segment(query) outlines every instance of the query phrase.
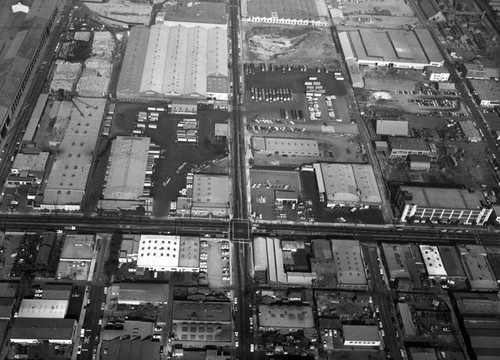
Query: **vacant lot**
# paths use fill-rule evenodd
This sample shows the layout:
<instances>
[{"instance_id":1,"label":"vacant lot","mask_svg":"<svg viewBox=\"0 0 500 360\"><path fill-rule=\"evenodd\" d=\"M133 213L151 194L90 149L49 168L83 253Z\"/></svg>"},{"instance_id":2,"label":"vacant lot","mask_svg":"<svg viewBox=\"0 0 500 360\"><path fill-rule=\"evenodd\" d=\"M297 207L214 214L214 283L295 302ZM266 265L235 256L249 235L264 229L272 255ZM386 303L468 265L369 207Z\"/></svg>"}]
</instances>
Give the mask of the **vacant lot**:
<instances>
[{"instance_id":1,"label":"vacant lot","mask_svg":"<svg viewBox=\"0 0 500 360\"><path fill-rule=\"evenodd\" d=\"M323 65L332 66L336 65L336 54L331 33L329 29L322 29L315 27L309 27L244 23L243 27L244 35L244 42L243 55L244 61L253 62L270 62L278 64L285 64L296 65L305 64L313 66Z\"/></svg>"}]
</instances>

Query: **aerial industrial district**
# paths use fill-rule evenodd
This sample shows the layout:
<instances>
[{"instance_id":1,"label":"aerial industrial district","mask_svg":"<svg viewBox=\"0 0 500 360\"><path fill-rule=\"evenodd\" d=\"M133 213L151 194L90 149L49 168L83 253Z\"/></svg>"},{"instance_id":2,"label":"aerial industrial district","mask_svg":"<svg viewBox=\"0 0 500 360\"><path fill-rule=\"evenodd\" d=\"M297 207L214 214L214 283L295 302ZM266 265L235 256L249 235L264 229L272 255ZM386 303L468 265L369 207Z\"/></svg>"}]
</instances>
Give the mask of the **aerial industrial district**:
<instances>
[{"instance_id":1,"label":"aerial industrial district","mask_svg":"<svg viewBox=\"0 0 500 360\"><path fill-rule=\"evenodd\" d=\"M500 0L483 0L5 0L0 2L0 200L0 358L44 360L203 360L297 359L500 360Z\"/></svg>"}]
</instances>

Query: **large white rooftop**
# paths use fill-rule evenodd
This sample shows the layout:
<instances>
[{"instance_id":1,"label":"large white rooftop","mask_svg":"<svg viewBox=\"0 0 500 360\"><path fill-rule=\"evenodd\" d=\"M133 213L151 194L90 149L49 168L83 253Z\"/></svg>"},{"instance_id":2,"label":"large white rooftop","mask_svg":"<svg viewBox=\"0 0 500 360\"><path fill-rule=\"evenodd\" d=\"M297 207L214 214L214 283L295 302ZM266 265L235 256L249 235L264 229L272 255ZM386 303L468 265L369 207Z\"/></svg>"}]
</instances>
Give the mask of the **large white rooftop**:
<instances>
[{"instance_id":1,"label":"large white rooftop","mask_svg":"<svg viewBox=\"0 0 500 360\"><path fill-rule=\"evenodd\" d=\"M66 314L68 308L69 300L57 300L35 299L23 299L19 308L17 317L22 318L64 318Z\"/></svg>"},{"instance_id":2,"label":"large white rooftop","mask_svg":"<svg viewBox=\"0 0 500 360\"><path fill-rule=\"evenodd\" d=\"M145 235L142 235L139 243L139 247L137 265L138 267L159 270L166 270L170 268L177 267L179 263L179 258L180 236Z\"/></svg>"},{"instance_id":3,"label":"large white rooftop","mask_svg":"<svg viewBox=\"0 0 500 360\"><path fill-rule=\"evenodd\" d=\"M446 277L447 274L438 249L437 246L425 245L419 245L423 260L428 273L429 277Z\"/></svg>"},{"instance_id":4,"label":"large white rooftop","mask_svg":"<svg viewBox=\"0 0 500 360\"><path fill-rule=\"evenodd\" d=\"M121 97L125 97L129 95L136 96L179 96L204 97L209 92L221 92L220 84L213 78L228 78L228 62L227 32L224 26L190 23L176 24L169 23L165 24L154 25L150 28L139 26L132 29L124 60L117 91Z\"/></svg>"}]
</instances>

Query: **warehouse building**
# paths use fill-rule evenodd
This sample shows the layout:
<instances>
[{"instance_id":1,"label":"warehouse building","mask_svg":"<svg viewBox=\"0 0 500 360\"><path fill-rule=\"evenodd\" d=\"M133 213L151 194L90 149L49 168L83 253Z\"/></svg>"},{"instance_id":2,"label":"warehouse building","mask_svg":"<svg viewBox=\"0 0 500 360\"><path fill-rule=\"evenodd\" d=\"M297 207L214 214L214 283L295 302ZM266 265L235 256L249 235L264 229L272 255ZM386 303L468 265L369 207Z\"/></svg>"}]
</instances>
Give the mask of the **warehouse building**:
<instances>
[{"instance_id":1,"label":"warehouse building","mask_svg":"<svg viewBox=\"0 0 500 360\"><path fill-rule=\"evenodd\" d=\"M381 341L377 327L372 325L343 325L342 329L344 341L344 346L359 347L377 347L380 345Z\"/></svg>"},{"instance_id":2,"label":"warehouse building","mask_svg":"<svg viewBox=\"0 0 500 360\"><path fill-rule=\"evenodd\" d=\"M446 280L447 274L446 270L443 263L437 246L425 245L419 245L420 251L422 255L429 279L438 280Z\"/></svg>"},{"instance_id":3,"label":"warehouse building","mask_svg":"<svg viewBox=\"0 0 500 360\"><path fill-rule=\"evenodd\" d=\"M200 174L198 173L193 175L192 202L192 215L197 216L206 216L225 217L229 215L230 205L230 184L228 175L214 174Z\"/></svg>"},{"instance_id":4,"label":"warehouse building","mask_svg":"<svg viewBox=\"0 0 500 360\"><path fill-rule=\"evenodd\" d=\"M42 177L43 178L50 153L48 152L31 152L29 153L18 153L15 158L11 168L11 173L16 174L22 176L31 176L41 181Z\"/></svg>"},{"instance_id":5,"label":"warehouse building","mask_svg":"<svg viewBox=\"0 0 500 360\"><path fill-rule=\"evenodd\" d=\"M232 338L232 330L231 325L232 311L230 302L188 301L174 300L173 306L172 327L175 337L172 342L174 345L183 344L192 347L205 347L206 345L225 346L230 346Z\"/></svg>"},{"instance_id":6,"label":"warehouse building","mask_svg":"<svg viewBox=\"0 0 500 360\"><path fill-rule=\"evenodd\" d=\"M439 253L440 253L443 265L447 274L447 280L458 282L456 281L462 282L467 279L465 272L462 266L460 258L456 249L454 246L438 246Z\"/></svg>"},{"instance_id":7,"label":"warehouse building","mask_svg":"<svg viewBox=\"0 0 500 360\"><path fill-rule=\"evenodd\" d=\"M91 262L94 248L94 239L93 235L66 234L62 251L61 250L60 259L61 261L78 262Z\"/></svg>"},{"instance_id":8,"label":"warehouse building","mask_svg":"<svg viewBox=\"0 0 500 360\"><path fill-rule=\"evenodd\" d=\"M36 299L35 299L23 299L21 303L19 308L17 318L26 318L63 319L66 315L68 308L69 300Z\"/></svg>"},{"instance_id":9,"label":"warehouse building","mask_svg":"<svg viewBox=\"0 0 500 360\"><path fill-rule=\"evenodd\" d=\"M62 344L71 345L76 332L77 322L73 319L45 318L16 318L13 323L10 335L10 340L12 343L31 344L36 344L46 342L53 344Z\"/></svg>"},{"instance_id":10,"label":"warehouse building","mask_svg":"<svg viewBox=\"0 0 500 360\"><path fill-rule=\"evenodd\" d=\"M26 87L30 85L30 81L39 64L38 60L43 53L45 44L60 11L59 0L34 0L31 5L26 15L19 13L13 17L11 11L11 2L0 2L0 22L11 29L19 30L14 34L6 30L0 37L0 140L4 139L8 130L17 119L25 98Z\"/></svg>"},{"instance_id":11,"label":"warehouse building","mask_svg":"<svg viewBox=\"0 0 500 360\"><path fill-rule=\"evenodd\" d=\"M408 159L410 170L415 171L430 171L431 167L431 159L429 156L425 155L410 155L409 154Z\"/></svg>"},{"instance_id":12,"label":"warehouse building","mask_svg":"<svg viewBox=\"0 0 500 360\"><path fill-rule=\"evenodd\" d=\"M103 193L103 198L100 202L100 207L106 210L111 209L134 209L139 206L145 204L143 197L150 144L150 138L146 137L137 137L117 136L112 145L110 154L108 170L105 187Z\"/></svg>"},{"instance_id":13,"label":"warehouse building","mask_svg":"<svg viewBox=\"0 0 500 360\"><path fill-rule=\"evenodd\" d=\"M409 122L406 120L398 121L400 120L376 120L376 135L401 136L409 136Z\"/></svg>"},{"instance_id":14,"label":"warehouse building","mask_svg":"<svg viewBox=\"0 0 500 360\"><path fill-rule=\"evenodd\" d=\"M482 137L481 134L475 124L474 121L470 120L467 120L463 121L459 121L458 123L463 132L466 139L467 140L471 142L478 142L482 141Z\"/></svg>"},{"instance_id":15,"label":"warehouse building","mask_svg":"<svg viewBox=\"0 0 500 360\"><path fill-rule=\"evenodd\" d=\"M334 263L335 263L335 275L337 283L336 287L344 289L353 289L362 290L366 289L367 281L364 270L364 263L362 258L361 249L358 241L332 240L331 244Z\"/></svg>"},{"instance_id":16,"label":"warehouse building","mask_svg":"<svg viewBox=\"0 0 500 360\"><path fill-rule=\"evenodd\" d=\"M136 282L132 283L122 283L112 286L111 291L112 294L118 293L118 304L138 305L147 303L151 303L155 305L167 303L168 299L168 284L156 283L141 283Z\"/></svg>"},{"instance_id":17,"label":"warehouse building","mask_svg":"<svg viewBox=\"0 0 500 360\"><path fill-rule=\"evenodd\" d=\"M400 186L395 197L396 206L400 209L401 213L400 222L414 221L423 223L427 221L437 222L452 223L456 222L460 224L469 225L476 224L482 226L488 219L494 210L481 205L484 198L481 192L471 192L467 190L450 188L417 187L415 186Z\"/></svg>"},{"instance_id":18,"label":"warehouse building","mask_svg":"<svg viewBox=\"0 0 500 360\"><path fill-rule=\"evenodd\" d=\"M399 244L393 244L383 243L382 247L385 259L385 263L388 269L389 280L395 285L402 279L411 280L412 278L408 270L405 255L402 246Z\"/></svg>"},{"instance_id":19,"label":"warehouse building","mask_svg":"<svg viewBox=\"0 0 500 360\"><path fill-rule=\"evenodd\" d=\"M116 338L111 340L103 340L101 348L101 353L100 358L104 358L126 360L145 360L156 359L161 356L161 349L162 347L161 342L150 338L146 339L142 339L137 337L125 338L120 338Z\"/></svg>"},{"instance_id":20,"label":"warehouse building","mask_svg":"<svg viewBox=\"0 0 500 360\"><path fill-rule=\"evenodd\" d=\"M266 238L267 253L267 257L269 266L268 270L269 282L274 283L287 283L287 278L285 270L284 271L283 252L280 240L276 238Z\"/></svg>"},{"instance_id":21,"label":"warehouse building","mask_svg":"<svg viewBox=\"0 0 500 360\"><path fill-rule=\"evenodd\" d=\"M471 92L472 92L477 104L484 107L491 107L500 106L500 82L493 80L484 80L468 79L467 83Z\"/></svg>"},{"instance_id":22,"label":"warehouse building","mask_svg":"<svg viewBox=\"0 0 500 360\"><path fill-rule=\"evenodd\" d=\"M192 23L172 24L166 24L154 25L150 28L143 26L135 26L131 30L117 87L117 99L132 101L143 101L169 99L179 97L202 100L213 98L217 100L228 100L228 59L227 32L225 26L210 24L200 24Z\"/></svg>"},{"instance_id":23,"label":"warehouse building","mask_svg":"<svg viewBox=\"0 0 500 360\"><path fill-rule=\"evenodd\" d=\"M257 154L270 155L303 156L311 157L312 156L319 156L319 151L318 142L315 140L295 138L285 138L263 137L252 137L252 148L255 156Z\"/></svg>"},{"instance_id":24,"label":"warehouse building","mask_svg":"<svg viewBox=\"0 0 500 360\"><path fill-rule=\"evenodd\" d=\"M360 29L345 32L347 37L340 32L341 45L343 53L356 58L359 65L378 66L392 66L398 68L408 68L423 69L428 66L434 66L439 67L443 66L444 61L429 31L425 29L415 29L411 31L391 30Z\"/></svg>"},{"instance_id":25,"label":"warehouse building","mask_svg":"<svg viewBox=\"0 0 500 360\"><path fill-rule=\"evenodd\" d=\"M258 306L258 316L259 330L264 331L278 331L282 334L286 334L302 330L304 331L304 336L309 337L313 335L315 331L315 327L313 311L312 307L308 305L273 304L272 304L262 304Z\"/></svg>"},{"instance_id":26,"label":"warehouse building","mask_svg":"<svg viewBox=\"0 0 500 360\"><path fill-rule=\"evenodd\" d=\"M319 163L315 163L313 166L315 173L320 197L327 207L344 206L371 205L380 206L382 201L374 173L371 165L359 164Z\"/></svg>"},{"instance_id":27,"label":"warehouse building","mask_svg":"<svg viewBox=\"0 0 500 360\"><path fill-rule=\"evenodd\" d=\"M139 245L139 251L137 261L137 268L147 269L151 271L164 271L183 272L188 271L195 272L199 272L199 239L197 238L175 236L153 235L141 235L141 239Z\"/></svg>"},{"instance_id":28,"label":"warehouse building","mask_svg":"<svg viewBox=\"0 0 500 360\"><path fill-rule=\"evenodd\" d=\"M245 0L241 2L242 20L250 22L260 22L274 24L291 25L330 26L329 14L325 2L320 0Z\"/></svg>"},{"instance_id":29,"label":"warehouse building","mask_svg":"<svg viewBox=\"0 0 500 360\"><path fill-rule=\"evenodd\" d=\"M35 135L38 128L38 125L48 99L49 95L47 94L40 94L37 100L37 102L31 116L22 139L23 143L30 143L34 141Z\"/></svg>"},{"instance_id":30,"label":"warehouse building","mask_svg":"<svg viewBox=\"0 0 500 360\"><path fill-rule=\"evenodd\" d=\"M267 275L269 264L267 256L267 239L263 237L255 237L253 241L253 248L254 266L255 276L261 279L267 279Z\"/></svg>"},{"instance_id":31,"label":"warehouse building","mask_svg":"<svg viewBox=\"0 0 500 360\"><path fill-rule=\"evenodd\" d=\"M468 245L459 245L457 246L463 266L465 270L471 290L476 291L498 291L499 287L487 258L487 252L483 245Z\"/></svg>"},{"instance_id":32,"label":"warehouse building","mask_svg":"<svg viewBox=\"0 0 500 360\"><path fill-rule=\"evenodd\" d=\"M106 99L92 98L78 98L72 98L72 102L64 101L59 106L55 124L52 132L55 136L48 141L57 147L55 159L43 193L43 199L39 209L79 211L84 196L93 158L94 151L96 146L106 103Z\"/></svg>"},{"instance_id":33,"label":"warehouse building","mask_svg":"<svg viewBox=\"0 0 500 360\"><path fill-rule=\"evenodd\" d=\"M430 157L432 161L437 158L437 152L434 144L428 144L425 140L417 138L399 137L391 137L389 141L390 143L390 153L389 158L394 159L407 160L408 155L424 155Z\"/></svg>"}]
</instances>

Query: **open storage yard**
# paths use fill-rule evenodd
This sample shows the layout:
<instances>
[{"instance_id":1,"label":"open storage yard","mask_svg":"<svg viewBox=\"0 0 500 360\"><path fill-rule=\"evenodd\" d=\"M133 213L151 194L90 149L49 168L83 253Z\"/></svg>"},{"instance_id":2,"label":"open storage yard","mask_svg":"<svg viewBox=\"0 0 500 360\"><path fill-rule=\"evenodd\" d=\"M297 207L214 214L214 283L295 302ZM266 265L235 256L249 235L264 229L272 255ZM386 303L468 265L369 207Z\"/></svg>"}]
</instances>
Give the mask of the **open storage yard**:
<instances>
[{"instance_id":1,"label":"open storage yard","mask_svg":"<svg viewBox=\"0 0 500 360\"><path fill-rule=\"evenodd\" d=\"M335 22L340 25L338 30L350 29L362 27L398 29L402 29L412 25L417 25L418 21L407 1L397 0L389 0L387 1L379 1L375 2L369 1L342 2L342 8L343 18Z\"/></svg>"},{"instance_id":2,"label":"open storage yard","mask_svg":"<svg viewBox=\"0 0 500 360\"><path fill-rule=\"evenodd\" d=\"M391 136L376 135L376 121L389 119L408 122L409 136L436 148L437 157L428 170L410 170L409 159L392 159L389 154L379 150L378 155L383 172L388 182L401 183L453 184L473 189L498 188L498 179L492 170L493 159L487 149L481 133L476 130L478 136L470 138L463 130L468 123L478 130L478 126L471 121L469 109L464 106L456 90L440 87L425 85L429 83L420 70L377 68L361 68L365 77L366 88L355 92L365 119L371 132L373 140L381 140L391 142ZM497 201L493 195L490 201Z\"/></svg>"},{"instance_id":3,"label":"open storage yard","mask_svg":"<svg viewBox=\"0 0 500 360\"><path fill-rule=\"evenodd\" d=\"M193 172L209 171L214 172L227 173L227 165L224 159L226 155L226 145L225 138L216 137L214 131L215 123L227 123L227 113L223 111L211 110L203 110L194 115L189 114L183 115L175 115L164 112L160 113L156 129L144 128L144 136L150 136L152 141L160 146L162 150L162 154L155 164L154 172L152 176L153 184L154 207L153 216L165 216L169 214L169 206L171 201L175 201L181 190L186 187L186 173ZM147 111L147 106L136 104L120 104L116 108L116 113L110 133L111 139L119 135L131 135L137 121L137 113ZM179 122L186 118L196 118L198 122L198 142L192 143L175 141ZM168 178L172 179L167 184L164 180Z\"/></svg>"},{"instance_id":4,"label":"open storage yard","mask_svg":"<svg viewBox=\"0 0 500 360\"><path fill-rule=\"evenodd\" d=\"M332 36L328 28L323 29L315 27L310 27L260 24L250 23L243 23L244 42L243 55L244 62L272 62L278 64L300 65L304 64L308 64L316 66L336 66L336 51L333 44Z\"/></svg>"}]
</instances>

